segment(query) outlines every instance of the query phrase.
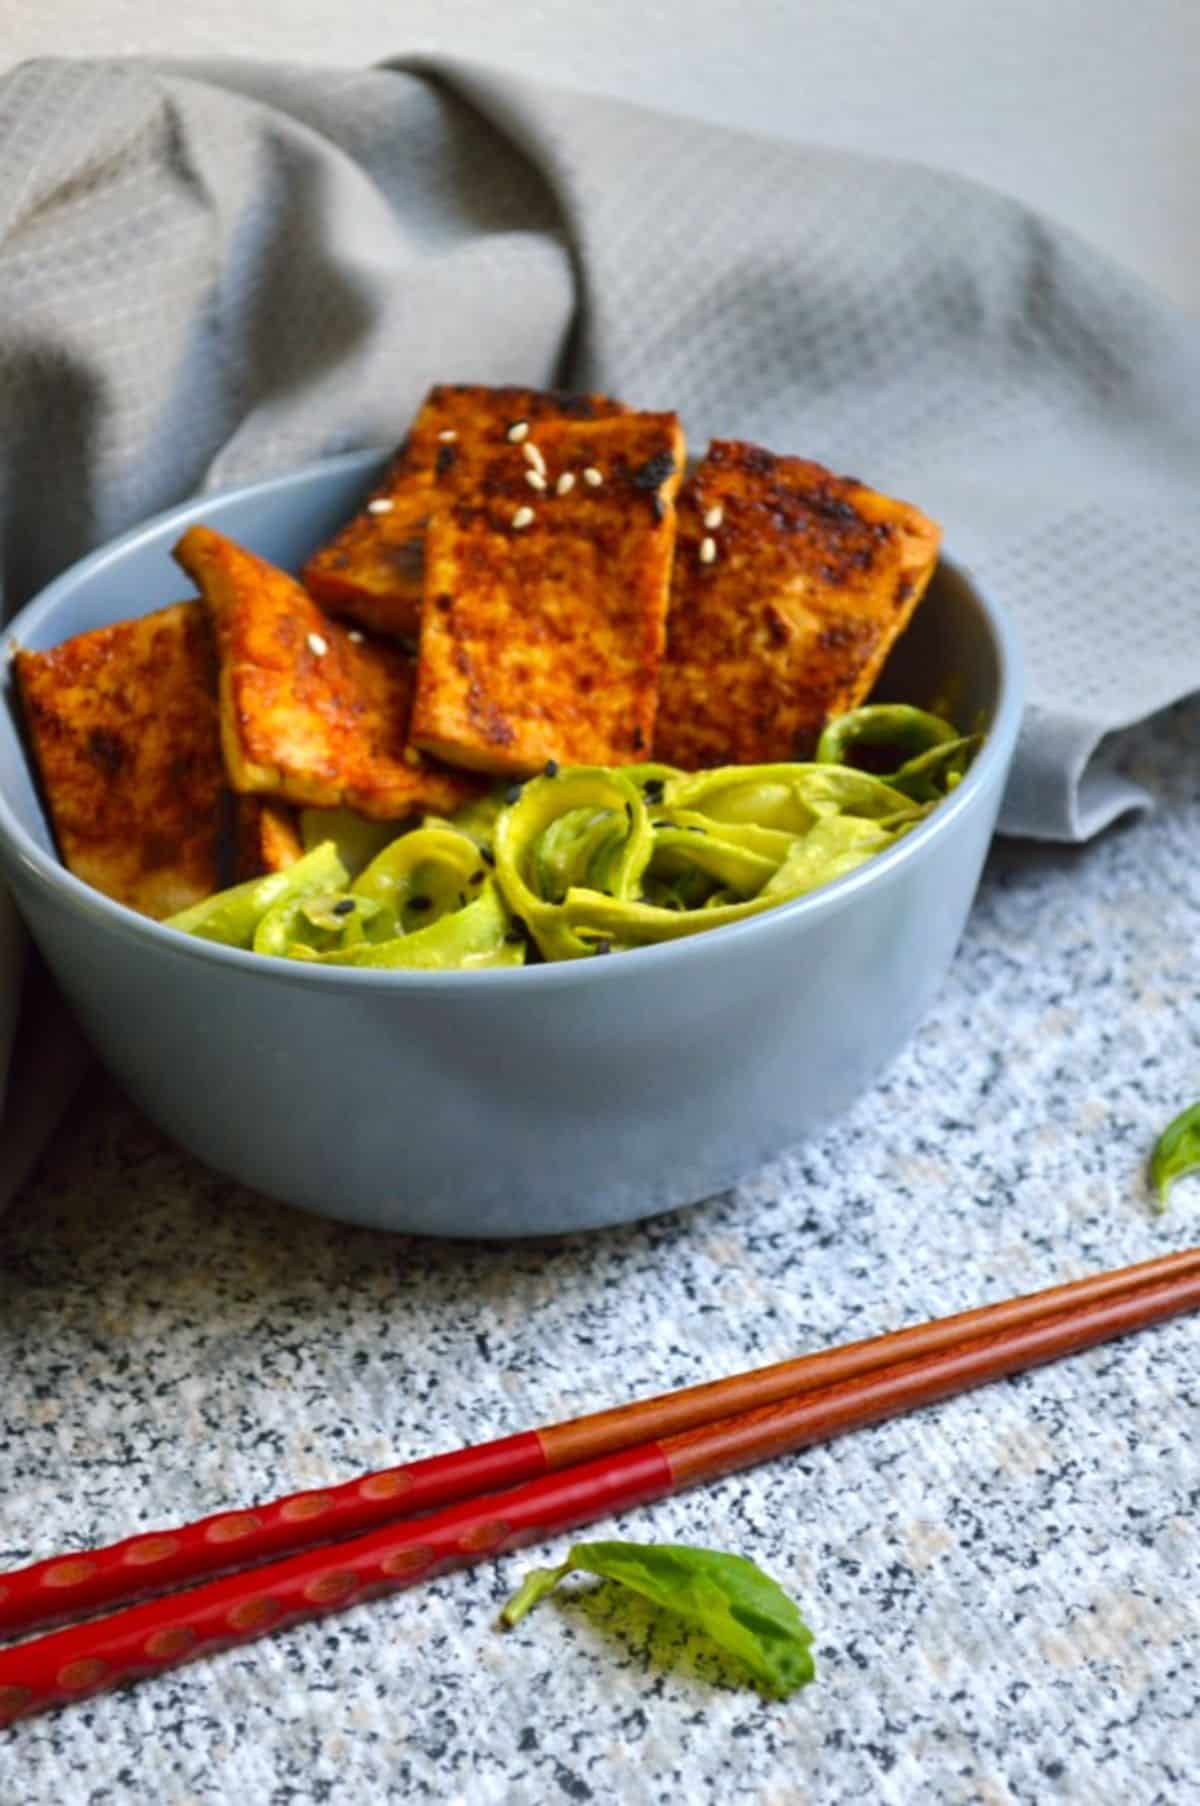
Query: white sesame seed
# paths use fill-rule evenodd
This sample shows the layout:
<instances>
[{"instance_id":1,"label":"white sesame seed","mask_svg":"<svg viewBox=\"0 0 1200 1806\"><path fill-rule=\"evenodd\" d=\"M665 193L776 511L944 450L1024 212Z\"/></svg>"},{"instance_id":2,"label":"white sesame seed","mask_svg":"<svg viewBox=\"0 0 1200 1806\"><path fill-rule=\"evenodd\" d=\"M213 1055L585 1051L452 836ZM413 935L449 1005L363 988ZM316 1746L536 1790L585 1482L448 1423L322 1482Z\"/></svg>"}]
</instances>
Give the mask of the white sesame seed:
<instances>
[{"instance_id":1,"label":"white sesame seed","mask_svg":"<svg viewBox=\"0 0 1200 1806\"><path fill-rule=\"evenodd\" d=\"M407 746L403 752L404 762L412 768L422 768L423 762L420 752L412 746Z\"/></svg>"},{"instance_id":2,"label":"white sesame seed","mask_svg":"<svg viewBox=\"0 0 1200 1806\"><path fill-rule=\"evenodd\" d=\"M530 441L526 441L522 446L523 456L530 465L544 476L546 468L544 457L537 445Z\"/></svg>"},{"instance_id":3,"label":"white sesame seed","mask_svg":"<svg viewBox=\"0 0 1200 1806\"><path fill-rule=\"evenodd\" d=\"M528 506L521 506L513 515L511 525L516 530L522 530L533 522L535 515L533 508Z\"/></svg>"},{"instance_id":4,"label":"white sesame seed","mask_svg":"<svg viewBox=\"0 0 1200 1806\"><path fill-rule=\"evenodd\" d=\"M453 429L446 429L439 432L438 437L440 441L448 443L456 441L458 437L457 431Z\"/></svg>"},{"instance_id":5,"label":"white sesame seed","mask_svg":"<svg viewBox=\"0 0 1200 1806\"><path fill-rule=\"evenodd\" d=\"M598 487L602 485L604 479L600 470L595 467L586 467L582 473L585 483L592 487Z\"/></svg>"},{"instance_id":6,"label":"white sesame seed","mask_svg":"<svg viewBox=\"0 0 1200 1806\"><path fill-rule=\"evenodd\" d=\"M717 504L707 509L703 517L703 525L709 529L716 529L721 526L723 518L723 505Z\"/></svg>"},{"instance_id":7,"label":"white sesame seed","mask_svg":"<svg viewBox=\"0 0 1200 1806\"><path fill-rule=\"evenodd\" d=\"M575 477L572 472L568 471L562 473L557 480L555 487L556 495L563 496L570 492L575 483Z\"/></svg>"},{"instance_id":8,"label":"white sesame seed","mask_svg":"<svg viewBox=\"0 0 1200 1806\"><path fill-rule=\"evenodd\" d=\"M715 540L707 535L701 542L699 550L700 561L705 564L710 564L714 562L717 556L717 549Z\"/></svg>"},{"instance_id":9,"label":"white sesame seed","mask_svg":"<svg viewBox=\"0 0 1200 1806\"><path fill-rule=\"evenodd\" d=\"M524 420L515 421L508 429L506 436L509 442L519 443L526 439L529 431L529 422Z\"/></svg>"},{"instance_id":10,"label":"white sesame seed","mask_svg":"<svg viewBox=\"0 0 1200 1806\"><path fill-rule=\"evenodd\" d=\"M360 630L352 629L348 633L348 637L350 641L356 644L361 644L364 640L364 635Z\"/></svg>"},{"instance_id":11,"label":"white sesame seed","mask_svg":"<svg viewBox=\"0 0 1200 1806\"><path fill-rule=\"evenodd\" d=\"M546 489L547 483L545 475L536 469L531 468L525 471L525 479L528 484L535 489L541 491Z\"/></svg>"},{"instance_id":12,"label":"white sesame seed","mask_svg":"<svg viewBox=\"0 0 1200 1806\"><path fill-rule=\"evenodd\" d=\"M307 635L307 645L314 656L321 657L325 656L328 651L328 643L319 633L311 632Z\"/></svg>"},{"instance_id":13,"label":"white sesame seed","mask_svg":"<svg viewBox=\"0 0 1200 1806\"><path fill-rule=\"evenodd\" d=\"M394 503L391 499L383 498L377 498L368 502L367 507L369 513L376 514L383 514L393 511Z\"/></svg>"}]
</instances>

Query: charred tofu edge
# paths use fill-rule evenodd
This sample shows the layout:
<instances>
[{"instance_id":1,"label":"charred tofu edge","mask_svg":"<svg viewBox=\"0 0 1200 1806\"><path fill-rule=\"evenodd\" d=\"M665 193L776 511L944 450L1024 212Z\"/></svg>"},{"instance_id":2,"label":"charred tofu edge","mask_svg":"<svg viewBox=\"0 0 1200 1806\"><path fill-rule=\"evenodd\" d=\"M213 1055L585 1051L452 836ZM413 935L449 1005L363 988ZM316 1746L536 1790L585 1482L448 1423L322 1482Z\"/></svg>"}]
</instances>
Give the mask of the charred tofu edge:
<instances>
[{"instance_id":1,"label":"charred tofu edge","mask_svg":"<svg viewBox=\"0 0 1200 1806\"><path fill-rule=\"evenodd\" d=\"M450 763L498 776L520 776L536 770L550 757L574 763L630 763L650 755L665 635L675 526L674 499L682 477L686 446L676 415L633 413L586 425L551 421L534 443L537 461L520 455L527 440L499 450L480 467L472 489L453 491L431 517L412 736L414 743ZM529 679L530 692L515 699L502 663L504 653L528 643L533 653L543 645L544 620L523 631L543 576L536 561L545 546L546 572L562 590L561 568L574 537L594 578L594 547L620 540L608 562L630 616L626 669L594 692L612 699L614 685L623 685L631 743L624 747L613 734L614 705L590 721L565 706L554 720L555 693L572 689L567 648L546 675L544 712L537 707L537 678ZM599 580L578 592L579 645L586 645L588 623L606 624L610 617ZM559 492L558 478L570 474L571 484ZM485 631L498 646L489 658ZM531 469L542 483L529 486ZM456 626L465 611L469 625Z\"/></svg>"},{"instance_id":2,"label":"charred tofu edge","mask_svg":"<svg viewBox=\"0 0 1200 1806\"><path fill-rule=\"evenodd\" d=\"M423 810L451 812L479 791L466 775L435 768L406 742L414 676L411 657L393 642L369 638L326 616L293 576L213 529L194 524L175 547L175 557L199 585L215 619L220 662L219 697L222 748L230 783L236 791L313 807L347 807L373 819L399 820ZM281 735L291 701L302 731L316 746L310 766L263 757L275 747L287 746ZM279 642L278 663L268 662L252 643L255 629L275 620L296 624ZM330 658L328 674L310 673L310 692L299 695L304 658L319 665ZM372 744L372 727L383 727L396 741L395 749ZM262 615L254 615L257 583L262 585ZM385 707L393 702L405 714L385 717Z\"/></svg>"},{"instance_id":3,"label":"charred tofu edge","mask_svg":"<svg viewBox=\"0 0 1200 1806\"><path fill-rule=\"evenodd\" d=\"M286 869L304 854L297 811L289 804L258 796L236 795L235 800L235 839L236 843L235 880L240 881Z\"/></svg>"},{"instance_id":4,"label":"charred tofu edge","mask_svg":"<svg viewBox=\"0 0 1200 1806\"><path fill-rule=\"evenodd\" d=\"M45 650L14 645L11 655L31 766L62 862L76 875L114 901L158 920L216 890L224 878L228 802L217 731L215 655L203 603L189 598L143 614L82 631ZM89 690L85 660L122 637L133 645L153 639L166 628L176 637L167 646L176 655L165 668L173 686L156 706L146 653L108 674L102 662ZM108 805L119 797L120 820L108 820ZM148 763L147 746L157 732L164 736ZM172 746L168 736L177 723L185 741ZM152 668L161 679L165 670L161 660ZM129 710L131 692L141 707ZM181 754L186 762L174 777Z\"/></svg>"},{"instance_id":5,"label":"charred tofu edge","mask_svg":"<svg viewBox=\"0 0 1200 1806\"><path fill-rule=\"evenodd\" d=\"M774 453L744 441L716 440L689 476L679 500L679 532L660 688L658 756L688 766L802 757L828 718L859 705L869 694L894 644L911 617L935 570L941 530L915 507L807 459ZM807 615L811 639L786 652L793 625ZM766 636L755 650L755 623ZM793 583L806 587L791 601Z\"/></svg>"},{"instance_id":6,"label":"charred tofu edge","mask_svg":"<svg viewBox=\"0 0 1200 1806\"><path fill-rule=\"evenodd\" d=\"M518 444L542 423L560 420L603 419L630 412L623 404L601 394L531 389L512 385L438 384L429 390L408 432L363 506L307 560L300 577L310 594L333 614L346 616L377 632L415 638L419 630L422 595L424 537L437 483L452 475L459 463L471 464L506 442Z\"/></svg>"}]
</instances>

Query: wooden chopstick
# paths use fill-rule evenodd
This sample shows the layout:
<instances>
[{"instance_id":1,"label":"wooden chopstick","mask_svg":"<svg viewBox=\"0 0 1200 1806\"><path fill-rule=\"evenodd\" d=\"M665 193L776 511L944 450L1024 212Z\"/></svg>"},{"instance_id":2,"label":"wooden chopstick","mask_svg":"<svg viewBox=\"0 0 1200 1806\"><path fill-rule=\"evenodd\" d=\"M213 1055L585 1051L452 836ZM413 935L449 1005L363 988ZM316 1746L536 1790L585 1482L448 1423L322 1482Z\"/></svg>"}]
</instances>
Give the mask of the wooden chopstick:
<instances>
[{"instance_id":1,"label":"wooden chopstick","mask_svg":"<svg viewBox=\"0 0 1200 1806\"><path fill-rule=\"evenodd\" d=\"M100 1549L54 1556L0 1575L0 1638L315 1546L555 1472L570 1465L851 1379L885 1365L954 1347L968 1337L1034 1322L1069 1304L1086 1304L1200 1266L1199 1247L835 1348L549 1426L371 1473L334 1487L295 1493L252 1508L212 1514L188 1526L140 1534Z\"/></svg>"},{"instance_id":2,"label":"wooden chopstick","mask_svg":"<svg viewBox=\"0 0 1200 1806\"><path fill-rule=\"evenodd\" d=\"M271 1629L407 1586L415 1581L883 1419L1200 1307L1200 1262L1168 1259L1150 1282L1128 1283L1080 1301L1077 1295L1057 1310L995 1326L978 1333L916 1353L911 1331L890 1339L907 1356L765 1404L569 1466L526 1483L246 1570L0 1651L0 1722L153 1673L213 1650L253 1639Z\"/></svg>"}]
</instances>

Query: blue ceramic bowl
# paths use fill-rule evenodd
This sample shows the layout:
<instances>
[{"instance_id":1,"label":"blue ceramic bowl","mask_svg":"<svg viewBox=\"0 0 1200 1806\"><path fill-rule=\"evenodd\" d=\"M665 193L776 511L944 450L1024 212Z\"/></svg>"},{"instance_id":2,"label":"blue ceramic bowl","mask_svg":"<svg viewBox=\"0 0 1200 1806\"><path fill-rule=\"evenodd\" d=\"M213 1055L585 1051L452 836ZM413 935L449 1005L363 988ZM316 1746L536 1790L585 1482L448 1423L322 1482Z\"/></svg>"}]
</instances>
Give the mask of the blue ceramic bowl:
<instances>
[{"instance_id":1,"label":"blue ceramic bowl","mask_svg":"<svg viewBox=\"0 0 1200 1806\"><path fill-rule=\"evenodd\" d=\"M102 1060L161 1129L218 1170L304 1209L381 1228L450 1236L506 1237L614 1224L699 1200L824 1127L865 1089L914 1031L948 969L978 882L1019 726L1020 682L1010 625L946 563L890 661L882 689L920 703L954 680L962 720L989 719L987 740L962 785L910 837L843 880L743 923L611 959L469 974L320 969L227 949L164 929L89 888L60 865L24 751L8 658L2 662L8 705L0 714L0 864L32 933ZM382 466L380 453L360 453L170 511L79 563L51 585L12 624L9 638L41 650L79 632L154 609L188 592L169 550L188 523L202 519L293 570L354 509Z\"/></svg>"}]
</instances>

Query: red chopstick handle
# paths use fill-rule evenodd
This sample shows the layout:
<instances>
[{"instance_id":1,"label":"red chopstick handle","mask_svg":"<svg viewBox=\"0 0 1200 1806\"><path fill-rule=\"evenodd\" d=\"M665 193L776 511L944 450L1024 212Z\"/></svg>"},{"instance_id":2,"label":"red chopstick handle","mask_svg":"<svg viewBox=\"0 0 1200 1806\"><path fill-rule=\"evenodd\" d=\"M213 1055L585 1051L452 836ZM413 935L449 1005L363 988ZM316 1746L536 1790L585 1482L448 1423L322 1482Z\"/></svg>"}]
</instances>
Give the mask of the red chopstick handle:
<instances>
[{"instance_id":1,"label":"red chopstick handle","mask_svg":"<svg viewBox=\"0 0 1200 1806\"><path fill-rule=\"evenodd\" d=\"M144 1533L101 1549L50 1558L0 1576L0 1637L43 1623L78 1616L141 1593L177 1587L221 1567L250 1566L320 1541L345 1540L383 1524L537 1478L548 1471L546 1452L537 1432L528 1432L369 1474L334 1487L297 1493L251 1509L217 1513L178 1529Z\"/></svg>"},{"instance_id":2,"label":"red chopstick handle","mask_svg":"<svg viewBox=\"0 0 1200 1806\"><path fill-rule=\"evenodd\" d=\"M885 1365L950 1348L979 1335L1038 1321L1055 1311L1075 1308L1200 1269L1200 1249L1194 1248L1005 1302L679 1391L365 1476L332 1488L306 1491L253 1508L213 1514L197 1524L138 1535L111 1547L54 1556L0 1577L0 1638L42 1624L54 1623L326 1542L355 1536L383 1523L429 1511L628 1447L679 1434L700 1425L841 1383Z\"/></svg>"},{"instance_id":3,"label":"red chopstick handle","mask_svg":"<svg viewBox=\"0 0 1200 1806\"><path fill-rule=\"evenodd\" d=\"M57 1631L0 1652L0 1724L170 1667L213 1650L249 1641L292 1620L308 1619L411 1584L451 1567L466 1565L562 1530L667 1494L673 1487L671 1471L657 1444L651 1442L482 1499L471 1499L419 1520L389 1525L347 1542L313 1550L121 1610L108 1617Z\"/></svg>"},{"instance_id":4,"label":"red chopstick handle","mask_svg":"<svg viewBox=\"0 0 1200 1806\"><path fill-rule=\"evenodd\" d=\"M311 1550L32 1640L0 1653L0 1723L166 1668L195 1655L253 1638L288 1621L315 1616L640 1503L866 1423L890 1417L984 1382L1064 1355L1200 1306L1200 1273L1190 1272L1127 1297L1108 1298L1087 1308L974 1339L951 1355L926 1355L847 1383L735 1416L719 1423L604 1456L481 1499L470 1499L421 1519L377 1529L355 1539Z\"/></svg>"}]
</instances>

